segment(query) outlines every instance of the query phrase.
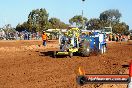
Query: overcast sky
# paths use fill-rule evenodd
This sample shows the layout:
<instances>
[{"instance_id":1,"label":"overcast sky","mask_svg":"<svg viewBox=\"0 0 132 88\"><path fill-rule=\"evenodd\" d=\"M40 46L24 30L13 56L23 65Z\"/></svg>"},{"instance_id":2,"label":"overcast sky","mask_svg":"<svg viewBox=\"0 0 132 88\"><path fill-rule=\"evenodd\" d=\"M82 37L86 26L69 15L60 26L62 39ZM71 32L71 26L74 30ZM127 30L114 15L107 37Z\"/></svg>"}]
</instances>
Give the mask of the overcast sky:
<instances>
[{"instance_id":1,"label":"overcast sky","mask_svg":"<svg viewBox=\"0 0 132 88\"><path fill-rule=\"evenodd\" d=\"M69 21L68 20L75 15L81 15L82 8L84 11L84 16L88 18L88 19L93 18L98 18L101 12L102 12L109 9L118 9L122 14L121 21L123 21L127 23L130 27L132 30L132 0L85 0L85 1L83 4L81 0L1 0L0 3L0 27L4 26L4 25L9 23L9 24L13 25L14 28L18 23L22 23L27 20L28 15L33 9L44 8L48 11L49 15L49 18L54 17L56 17L60 19L60 20L66 22L64 23L69 23Z\"/></svg>"}]
</instances>

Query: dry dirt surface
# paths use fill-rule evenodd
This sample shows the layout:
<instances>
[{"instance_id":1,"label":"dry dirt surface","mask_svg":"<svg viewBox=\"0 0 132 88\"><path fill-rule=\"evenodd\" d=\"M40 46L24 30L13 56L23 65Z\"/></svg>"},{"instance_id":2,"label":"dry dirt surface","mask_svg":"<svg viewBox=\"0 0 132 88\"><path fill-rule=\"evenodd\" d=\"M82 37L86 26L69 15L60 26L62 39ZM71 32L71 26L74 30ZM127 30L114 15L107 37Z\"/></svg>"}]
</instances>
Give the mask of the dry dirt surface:
<instances>
[{"instance_id":1,"label":"dry dirt surface","mask_svg":"<svg viewBox=\"0 0 132 88\"><path fill-rule=\"evenodd\" d=\"M56 41L49 41L47 46L45 47L40 44L43 42L34 40L32 41L22 41L18 40L20 41L0 41L0 88L127 88L127 85L111 84L88 84L83 86L79 86L76 82L76 77L78 74L78 70L79 66L81 66L85 69L87 74L128 74L128 67L129 63L132 59L132 42L114 42L108 43L107 52L106 54L102 55L97 55L94 54L89 57L74 56L70 58L69 56L56 58L51 57L52 51L58 50L58 42Z\"/></svg>"}]
</instances>

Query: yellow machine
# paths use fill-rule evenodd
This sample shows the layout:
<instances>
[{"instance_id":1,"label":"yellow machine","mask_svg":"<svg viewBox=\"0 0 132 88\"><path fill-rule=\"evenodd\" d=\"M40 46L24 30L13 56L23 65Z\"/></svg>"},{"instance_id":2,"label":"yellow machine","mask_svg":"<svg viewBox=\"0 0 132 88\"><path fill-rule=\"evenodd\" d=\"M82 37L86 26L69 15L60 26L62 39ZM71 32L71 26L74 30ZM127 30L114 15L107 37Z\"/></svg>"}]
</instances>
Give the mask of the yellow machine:
<instances>
[{"instance_id":1,"label":"yellow machine","mask_svg":"<svg viewBox=\"0 0 132 88\"><path fill-rule=\"evenodd\" d=\"M79 42L78 41L80 40L78 40L80 33L80 29L76 28L71 28L69 29L68 29L66 33L60 33L59 41L60 45L60 51L58 51L54 52L54 57L56 57L58 55L69 55L70 57L73 56L73 53L78 51L79 47Z\"/></svg>"}]
</instances>

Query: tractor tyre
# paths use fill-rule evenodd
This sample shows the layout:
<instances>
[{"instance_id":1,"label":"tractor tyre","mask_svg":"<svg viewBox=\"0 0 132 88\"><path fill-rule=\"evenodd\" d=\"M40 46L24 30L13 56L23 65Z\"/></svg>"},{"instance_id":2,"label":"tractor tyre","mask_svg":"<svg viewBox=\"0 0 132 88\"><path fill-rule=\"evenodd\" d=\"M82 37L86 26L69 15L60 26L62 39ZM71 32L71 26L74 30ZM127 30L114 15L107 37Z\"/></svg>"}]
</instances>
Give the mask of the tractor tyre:
<instances>
[{"instance_id":1,"label":"tractor tyre","mask_svg":"<svg viewBox=\"0 0 132 88\"><path fill-rule=\"evenodd\" d=\"M69 52L70 59L73 55L73 52Z\"/></svg>"},{"instance_id":2,"label":"tractor tyre","mask_svg":"<svg viewBox=\"0 0 132 88\"><path fill-rule=\"evenodd\" d=\"M83 41L81 44L80 48L80 52L82 56L87 57L90 55L90 50L91 52L90 47L90 45L88 41Z\"/></svg>"},{"instance_id":3,"label":"tractor tyre","mask_svg":"<svg viewBox=\"0 0 132 88\"><path fill-rule=\"evenodd\" d=\"M54 51L53 54L53 58L56 58L56 51Z\"/></svg>"}]
</instances>

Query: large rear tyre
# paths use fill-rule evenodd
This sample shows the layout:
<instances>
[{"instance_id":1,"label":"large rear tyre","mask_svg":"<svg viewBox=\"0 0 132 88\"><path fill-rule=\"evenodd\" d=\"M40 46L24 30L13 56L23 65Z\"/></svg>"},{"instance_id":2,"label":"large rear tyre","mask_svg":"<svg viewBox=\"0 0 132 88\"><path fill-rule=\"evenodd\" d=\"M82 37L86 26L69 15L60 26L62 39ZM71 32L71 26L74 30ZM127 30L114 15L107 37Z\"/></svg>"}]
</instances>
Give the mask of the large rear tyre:
<instances>
[{"instance_id":1,"label":"large rear tyre","mask_svg":"<svg viewBox=\"0 0 132 88\"><path fill-rule=\"evenodd\" d=\"M81 44L80 48L80 52L82 55L82 56L86 57L90 56L90 52L91 52L90 48L89 44L90 45L88 41L83 41Z\"/></svg>"}]
</instances>

